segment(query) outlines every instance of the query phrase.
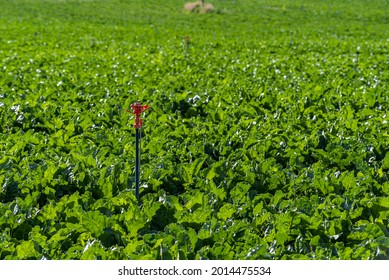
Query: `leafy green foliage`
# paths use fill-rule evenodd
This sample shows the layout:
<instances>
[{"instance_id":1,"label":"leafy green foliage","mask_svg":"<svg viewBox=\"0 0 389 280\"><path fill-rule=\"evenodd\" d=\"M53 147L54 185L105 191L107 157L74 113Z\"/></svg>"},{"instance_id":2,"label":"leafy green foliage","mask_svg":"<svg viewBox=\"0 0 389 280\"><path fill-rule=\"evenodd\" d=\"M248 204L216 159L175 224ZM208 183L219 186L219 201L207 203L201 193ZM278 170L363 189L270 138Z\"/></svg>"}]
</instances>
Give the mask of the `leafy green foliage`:
<instances>
[{"instance_id":1,"label":"leafy green foliage","mask_svg":"<svg viewBox=\"0 0 389 280\"><path fill-rule=\"evenodd\" d=\"M212 1L218 12L211 14L187 14L182 11L184 1L68 1L0 1L2 9L0 47L0 259L389 259L389 183L388 84L388 1L332 1L316 0L305 3L287 0L269 1ZM136 99L149 104L153 110L145 112L142 145L142 181L140 206L134 195L134 135L132 115L125 111Z\"/></svg>"}]
</instances>

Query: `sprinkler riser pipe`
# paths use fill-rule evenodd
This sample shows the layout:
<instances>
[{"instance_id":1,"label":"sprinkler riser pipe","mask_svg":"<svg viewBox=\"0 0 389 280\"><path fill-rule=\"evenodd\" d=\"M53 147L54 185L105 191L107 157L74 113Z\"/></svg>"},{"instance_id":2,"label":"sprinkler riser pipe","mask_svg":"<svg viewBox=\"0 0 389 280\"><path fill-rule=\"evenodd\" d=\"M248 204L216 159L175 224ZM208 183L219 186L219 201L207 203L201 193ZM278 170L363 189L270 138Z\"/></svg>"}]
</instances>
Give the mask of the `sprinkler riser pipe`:
<instances>
[{"instance_id":1,"label":"sprinkler riser pipe","mask_svg":"<svg viewBox=\"0 0 389 280\"><path fill-rule=\"evenodd\" d=\"M148 105L141 105L140 101L131 104L132 113L135 115L135 121L134 126L136 133L136 137L135 150L136 154L135 159L135 195L139 205L140 205L140 197L139 193L140 183L140 151L141 134L142 120L140 117L141 113L150 108L149 107ZM127 112L131 112L128 109Z\"/></svg>"},{"instance_id":2,"label":"sprinkler riser pipe","mask_svg":"<svg viewBox=\"0 0 389 280\"><path fill-rule=\"evenodd\" d=\"M138 201L139 201L139 196L140 178L140 146L139 148L141 134L140 133L140 129L136 129L136 141L135 146L136 150L135 167L135 194Z\"/></svg>"}]
</instances>

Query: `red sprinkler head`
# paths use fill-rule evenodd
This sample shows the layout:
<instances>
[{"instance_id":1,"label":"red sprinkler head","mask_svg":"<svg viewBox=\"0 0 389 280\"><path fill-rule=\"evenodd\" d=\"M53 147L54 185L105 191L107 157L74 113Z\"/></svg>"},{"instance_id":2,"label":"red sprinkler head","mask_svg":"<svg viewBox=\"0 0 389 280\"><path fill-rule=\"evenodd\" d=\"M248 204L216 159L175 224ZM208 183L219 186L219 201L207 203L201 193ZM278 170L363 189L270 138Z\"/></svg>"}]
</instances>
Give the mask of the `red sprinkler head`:
<instances>
[{"instance_id":1,"label":"red sprinkler head","mask_svg":"<svg viewBox=\"0 0 389 280\"><path fill-rule=\"evenodd\" d=\"M133 114L135 114L135 121L134 125L135 129L138 129L142 127L142 119L140 118L140 114L146 110L150 108L149 107L148 105L140 105L142 104L138 101L131 105L131 107L133 110Z\"/></svg>"}]
</instances>

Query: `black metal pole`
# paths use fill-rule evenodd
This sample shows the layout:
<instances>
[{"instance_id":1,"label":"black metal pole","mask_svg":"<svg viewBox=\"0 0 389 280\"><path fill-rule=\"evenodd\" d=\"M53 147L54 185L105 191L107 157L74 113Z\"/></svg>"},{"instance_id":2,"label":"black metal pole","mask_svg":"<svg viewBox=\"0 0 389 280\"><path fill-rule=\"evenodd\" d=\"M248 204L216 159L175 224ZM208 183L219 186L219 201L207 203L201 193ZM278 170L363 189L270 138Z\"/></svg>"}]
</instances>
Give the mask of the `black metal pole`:
<instances>
[{"instance_id":1,"label":"black metal pole","mask_svg":"<svg viewBox=\"0 0 389 280\"><path fill-rule=\"evenodd\" d=\"M136 130L136 141L135 146L136 144L136 150L135 175L135 191L136 197L139 204L139 193L140 175L140 146L139 148L140 140L140 136L141 138L140 132L140 128L139 128L137 129Z\"/></svg>"},{"instance_id":2,"label":"black metal pole","mask_svg":"<svg viewBox=\"0 0 389 280\"><path fill-rule=\"evenodd\" d=\"M135 123L134 125L136 133L136 138L135 149L136 153L135 162L135 192L136 198L138 201L139 206L140 204L139 190L140 186L140 155L141 151L140 147L141 143L141 133L142 121L139 115L150 107L147 105L141 105L139 101L137 101L131 105L132 110L133 108L133 112L135 115Z\"/></svg>"}]
</instances>

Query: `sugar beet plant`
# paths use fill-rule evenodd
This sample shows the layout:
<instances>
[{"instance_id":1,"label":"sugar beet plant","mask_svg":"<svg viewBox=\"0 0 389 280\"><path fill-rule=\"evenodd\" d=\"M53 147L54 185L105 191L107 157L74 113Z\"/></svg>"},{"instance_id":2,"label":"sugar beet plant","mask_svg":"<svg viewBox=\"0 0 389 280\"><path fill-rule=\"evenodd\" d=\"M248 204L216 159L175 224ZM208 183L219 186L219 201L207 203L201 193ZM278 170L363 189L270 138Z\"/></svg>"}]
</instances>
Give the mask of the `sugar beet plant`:
<instances>
[{"instance_id":1,"label":"sugar beet plant","mask_svg":"<svg viewBox=\"0 0 389 280\"><path fill-rule=\"evenodd\" d=\"M185 1L71 1L1 1L0 83L0 259L389 259L389 213L388 150L389 66L387 1L375 0L366 5L364 1L310 1L306 3L286 0L272 1L213 1L216 10L210 14L186 14L182 10ZM153 109L144 113L139 204L135 195L135 135L133 116L125 112L137 100Z\"/></svg>"}]
</instances>

